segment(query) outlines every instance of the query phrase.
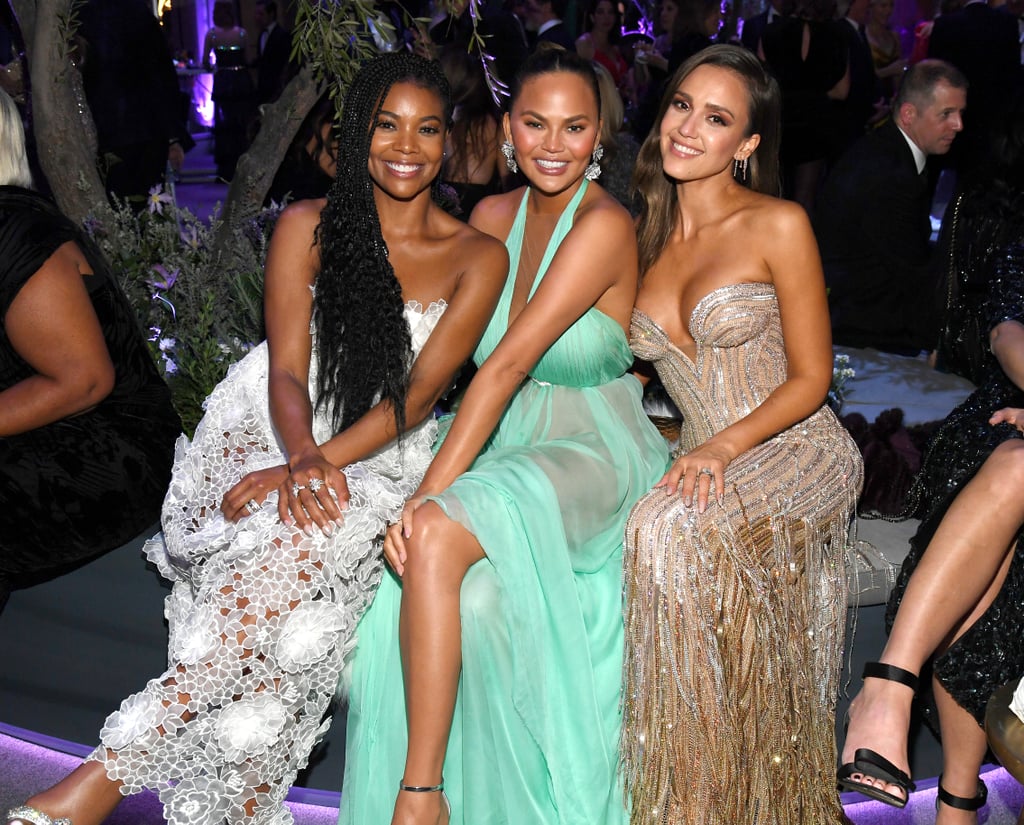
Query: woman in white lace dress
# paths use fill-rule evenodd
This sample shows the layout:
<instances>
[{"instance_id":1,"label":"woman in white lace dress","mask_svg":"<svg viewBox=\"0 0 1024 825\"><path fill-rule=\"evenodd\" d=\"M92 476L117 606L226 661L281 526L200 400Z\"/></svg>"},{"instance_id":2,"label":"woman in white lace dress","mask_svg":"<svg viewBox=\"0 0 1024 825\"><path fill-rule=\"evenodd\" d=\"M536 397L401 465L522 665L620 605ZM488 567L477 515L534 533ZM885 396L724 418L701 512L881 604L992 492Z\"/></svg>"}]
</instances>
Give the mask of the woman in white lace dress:
<instances>
[{"instance_id":1,"label":"woman in white lace dress","mask_svg":"<svg viewBox=\"0 0 1024 825\"><path fill-rule=\"evenodd\" d=\"M107 719L98 749L71 775L8 814L8 823L98 825L125 795L147 788L158 791L169 823L290 823L283 797L330 720L325 717L357 622L381 575L379 537L417 486L430 458L434 405L472 351L495 305L508 265L504 245L445 214L431 198L442 162L449 107L447 85L437 65L404 53L378 58L360 71L345 100L337 183L325 201L298 202L282 213L268 254L265 294L268 340L235 366L207 400L207 412L192 441L181 438L163 511L163 538L147 545L147 554L174 584L168 603L170 667Z\"/></svg>"}]
</instances>

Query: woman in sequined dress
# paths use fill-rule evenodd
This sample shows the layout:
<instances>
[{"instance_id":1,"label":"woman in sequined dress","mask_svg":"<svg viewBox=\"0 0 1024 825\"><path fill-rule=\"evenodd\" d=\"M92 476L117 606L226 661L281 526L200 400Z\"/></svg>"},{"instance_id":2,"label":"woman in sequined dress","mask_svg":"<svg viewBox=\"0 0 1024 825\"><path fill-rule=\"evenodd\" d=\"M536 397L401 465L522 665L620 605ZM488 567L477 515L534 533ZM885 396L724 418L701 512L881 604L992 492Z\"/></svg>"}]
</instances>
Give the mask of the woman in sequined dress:
<instances>
[{"instance_id":1,"label":"woman in sequined dress","mask_svg":"<svg viewBox=\"0 0 1024 825\"><path fill-rule=\"evenodd\" d=\"M1024 228L1024 144L1024 108L1019 103L1010 110L989 154L995 172L990 178L960 201L963 242L952 243L951 277L960 285L964 303L952 305L964 328L978 328L980 341L965 362L980 385L976 391L947 417L932 441L914 488L924 515L894 589L886 616L891 634L878 662L866 665L864 686L853 702L840 773L843 786L902 808L913 785L908 774L907 739L912 701L919 686L929 695L923 703L927 722L939 733L944 748L937 820L938 825L973 825L987 794L978 774L987 749L983 723L986 704L993 690L1024 672L1024 562L1015 550L1024 522L1024 440ZM971 291L987 283L988 300L977 323Z\"/></svg>"},{"instance_id":2,"label":"woman in sequined dress","mask_svg":"<svg viewBox=\"0 0 1024 825\"><path fill-rule=\"evenodd\" d=\"M832 355L824 283L816 245L804 210L770 195L778 192L779 90L755 56L740 47L714 46L687 60L671 82L654 130L641 148L636 177L643 204L639 229L642 283L632 321L631 342L635 355L651 363L684 417L677 455L669 472L632 511L626 533L625 573L627 641L621 755L635 823L799 825L843 821L834 781L834 706L838 690L846 603L844 547L863 473L858 450L824 402L831 378Z\"/></svg>"}]
</instances>

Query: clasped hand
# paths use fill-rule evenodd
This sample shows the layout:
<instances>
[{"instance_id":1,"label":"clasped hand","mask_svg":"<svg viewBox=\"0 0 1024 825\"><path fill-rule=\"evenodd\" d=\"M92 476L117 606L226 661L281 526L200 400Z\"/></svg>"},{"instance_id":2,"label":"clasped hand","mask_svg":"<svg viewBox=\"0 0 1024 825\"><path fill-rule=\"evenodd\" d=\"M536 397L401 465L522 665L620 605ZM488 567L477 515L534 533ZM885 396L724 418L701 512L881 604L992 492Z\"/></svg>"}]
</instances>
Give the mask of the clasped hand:
<instances>
[{"instance_id":1,"label":"clasped hand","mask_svg":"<svg viewBox=\"0 0 1024 825\"><path fill-rule=\"evenodd\" d=\"M722 504L725 490L724 475L726 468L732 459L727 450L719 445L708 442L689 452L676 458L669 470L654 487L665 489L666 496L681 493L685 507L693 506L695 497L698 511L703 514L713 491L717 503Z\"/></svg>"},{"instance_id":2,"label":"clasped hand","mask_svg":"<svg viewBox=\"0 0 1024 825\"><path fill-rule=\"evenodd\" d=\"M316 527L329 537L342 523L342 513L348 506L349 493L345 475L317 450L297 457L291 463L249 473L225 494L222 504L222 511L228 520L235 522L255 511L249 506L252 501L261 506L271 490L278 489L278 514L284 524L296 527L310 537Z\"/></svg>"}]
</instances>

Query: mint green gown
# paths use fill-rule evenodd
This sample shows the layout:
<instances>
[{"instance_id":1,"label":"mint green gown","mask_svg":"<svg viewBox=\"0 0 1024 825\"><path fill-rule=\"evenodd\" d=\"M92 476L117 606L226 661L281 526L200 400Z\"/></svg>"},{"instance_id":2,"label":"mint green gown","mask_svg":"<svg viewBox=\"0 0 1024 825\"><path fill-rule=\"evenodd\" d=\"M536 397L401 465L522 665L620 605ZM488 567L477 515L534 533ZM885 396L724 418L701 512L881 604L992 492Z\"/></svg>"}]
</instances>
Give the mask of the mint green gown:
<instances>
[{"instance_id":1,"label":"mint green gown","mask_svg":"<svg viewBox=\"0 0 1024 825\"><path fill-rule=\"evenodd\" d=\"M640 383L626 372L634 360L621 326L598 310L590 309L547 350L511 401L496 430L471 468L436 499L448 515L476 535L488 557L470 568L461 590L463 671L444 772L454 825L618 825L628 820L617 765L623 635L622 558L624 524L633 504L657 482L668 466L667 444L642 413ZM397 629L401 587L397 578L386 575L360 625L351 670L345 773L339 821L345 825L389 825L406 753L406 723ZM525 195L507 241L512 273L473 359L479 364L494 350L505 331L526 217ZM575 210L586 188L585 182L558 221L533 286L534 292L560 242L571 227Z\"/></svg>"}]
</instances>

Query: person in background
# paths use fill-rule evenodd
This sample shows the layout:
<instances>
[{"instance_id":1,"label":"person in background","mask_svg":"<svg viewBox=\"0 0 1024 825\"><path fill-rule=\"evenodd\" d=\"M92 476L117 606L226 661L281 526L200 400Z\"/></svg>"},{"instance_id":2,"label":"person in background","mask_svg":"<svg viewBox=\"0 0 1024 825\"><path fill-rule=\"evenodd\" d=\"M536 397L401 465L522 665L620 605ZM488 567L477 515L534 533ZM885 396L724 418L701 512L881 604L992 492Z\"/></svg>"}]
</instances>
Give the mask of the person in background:
<instances>
[{"instance_id":1,"label":"person in background","mask_svg":"<svg viewBox=\"0 0 1024 825\"><path fill-rule=\"evenodd\" d=\"M254 88L246 62L248 40L246 31L237 25L232 2L220 0L214 5L213 24L205 36L202 56L205 67L214 69L212 99L215 105L213 133L214 139L214 157L218 177L225 181L231 181L238 159L247 147L247 131L252 112Z\"/></svg>"},{"instance_id":2,"label":"person in background","mask_svg":"<svg viewBox=\"0 0 1024 825\"><path fill-rule=\"evenodd\" d=\"M629 66L618 45L621 39L621 19L616 5L610 0L594 0L586 10L584 20L584 33L577 38L575 46L578 54L585 59L598 63L609 72L616 87L622 89L625 83Z\"/></svg>"},{"instance_id":3,"label":"person in background","mask_svg":"<svg viewBox=\"0 0 1024 825\"><path fill-rule=\"evenodd\" d=\"M141 209L150 188L163 182L168 164L176 171L181 169L185 154L194 144L186 125L187 101L180 92L171 54L160 25L147 0L89 0L80 7L78 35L83 43L82 77L85 95L96 126L100 166L109 196L134 201Z\"/></svg>"},{"instance_id":4,"label":"person in background","mask_svg":"<svg viewBox=\"0 0 1024 825\"><path fill-rule=\"evenodd\" d=\"M459 200L459 217L468 222L477 203L485 197L501 191L503 181L509 175L500 150L502 139L499 112L487 84L479 55L460 46L446 48L439 59L452 90L453 112L452 126L447 138L446 158L442 172L442 181L453 189Z\"/></svg>"},{"instance_id":5,"label":"person in background","mask_svg":"<svg viewBox=\"0 0 1024 825\"><path fill-rule=\"evenodd\" d=\"M527 21L526 25L527 31L533 33L534 37L532 48L534 51L544 43L552 43L566 50L574 50L574 42L563 20L566 10L568 0L526 0Z\"/></svg>"},{"instance_id":6,"label":"person in background","mask_svg":"<svg viewBox=\"0 0 1024 825\"><path fill-rule=\"evenodd\" d=\"M256 22L260 30L258 38L258 56L256 64L257 77L256 88L256 99L258 106L277 100L286 83L291 49L291 33L279 23L277 0L257 0L254 9Z\"/></svg>"},{"instance_id":7,"label":"person in background","mask_svg":"<svg viewBox=\"0 0 1024 825\"><path fill-rule=\"evenodd\" d=\"M99 250L84 233L32 187L19 111L7 93L0 92L0 443L0 612L13 588L50 577L128 542L157 520L170 477L175 441L182 429L167 387L160 377L138 327L136 316Z\"/></svg>"},{"instance_id":8,"label":"person in background","mask_svg":"<svg viewBox=\"0 0 1024 825\"><path fill-rule=\"evenodd\" d=\"M994 690L1024 673L1024 555L1017 552L1024 522L1021 487L1024 482L1024 195L1024 99L1007 100L986 149L986 170L947 209L942 238L951 282L943 287L950 297L940 355L945 365L975 382L979 388L946 418L932 439L912 491L921 519L886 610L889 638L878 660L864 666L864 685L852 703L839 776L841 786L902 808L912 788L907 747L913 700L920 700L927 724L941 736L943 767L939 783L937 825L972 825L988 793L978 775L988 747L983 727L986 704Z\"/></svg>"},{"instance_id":9,"label":"person in background","mask_svg":"<svg viewBox=\"0 0 1024 825\"><path fill-rule=\"evenodd\" d=\"M631 188L631 180L639 148L639 144L628 131L623 130L625 109L623 101L608 71L601 64L595 64L594 69L598 79L601 98L602 123L601 140L603 155L600 162L602 171L601 186L633 214L636 214Z\"/></svg>"},{"instance_id":10,"label":"person in background","mask_svg":"<svg viewBox=\"0 0 1024 825\"><path fill-rule=\"evenodd\" d=\"M783 175L783 195L801 204L811 214L825 168L825 160L834 156L843 138L844 122L837 104L847 98L850 85L850 70L844 32L840 27L847 24L833 20L834 0L796 0L782 17L775 18L762 34L759 54L779 82L783 98L781 159Z\"/></svg>"},{"instance_id":11,"label":"person in background","mask_svg":"<svg viewBox=\"0 0 1024 825\"><path fill-rule=\"evenodd\" d=\"M897 90L903 73L907 67L907 63L902 54L899 36L891 27L891 19L895 0L870 0L865 30L865 36L871 50L873 65L885 99L891 101Z\"/></svg>"},{"instance_id":12,"label":"person in background","mask_svg":"<svg viewBox=\"0 0 1024 825\"><path fill-rule=\"evenodd\" d=\"M265 201L265 205L273 201L279 204L289 201L322 198L326 196L336 176L339 147L336 132L336 105L326 92L311 110L300 126L272 182Z\"/></svg>"},{"instance_id":13,"label":"person in background","mask_svg":"<svg viewBox=\"0 0 1024 825\"><path fill-rule=\"evenodd\" d=\"M966 78L954 67L942 61L924 60L908 70L894 101L893 118L867 134L843 154L827 176L814 212L814 225L828 286L833 336L837 344L911 355L934 348L936 338L935 320L926 297L934 294L935 279L931 270L930 223L931 190L926 169L929 156L948 154L963 125L963 115L968 99Z\"/></svg>"}]
</instances>

